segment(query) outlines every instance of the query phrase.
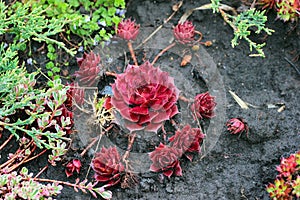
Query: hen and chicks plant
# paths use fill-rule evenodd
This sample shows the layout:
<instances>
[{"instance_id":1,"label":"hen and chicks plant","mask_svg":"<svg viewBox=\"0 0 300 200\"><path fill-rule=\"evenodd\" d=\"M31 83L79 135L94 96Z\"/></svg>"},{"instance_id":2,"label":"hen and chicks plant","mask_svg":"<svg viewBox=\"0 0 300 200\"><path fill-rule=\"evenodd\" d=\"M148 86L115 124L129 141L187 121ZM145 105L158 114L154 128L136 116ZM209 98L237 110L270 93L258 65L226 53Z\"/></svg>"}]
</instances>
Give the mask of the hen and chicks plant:
<instances>
[{"instance_id":1,"label":"hen and chicks plant","mask_svg":"<svg viewBox=\"0 0 300 200\"><path fill-rule=\"evenodd\" d=\"M179 112L177 105L181 91L176 86L174 79L166 72L155 66L155 63L164 52L176 45L185 45L189 47L199 42L194 39L197 32L194 25L189 21L177 24L173 29L173 32L176 42L160 52L150 64L149 60L139 65L132 47L132 43L138 36L140 25L135 23L135 21L130 19L126 19L119 23L117 31L117 36L127 42L128 46L134 65L128 64L123 73L114 75L115 79L112 88L113 95L107 99L107 108L113 110L117 125L123 127L123 131L128 132L128 148L122 156L116 146L104 147L96 154L92 161L92 167L95 173L94 177L98 182L112 186L118 184L126 179L128 173L132 168L129 158L129 154L137 134L147 134L151 132L158 134L161 132L165 133L164 126L167 121L171 121ZM169 178L173 175L176 176L182 176L182 170L180 163L184 157L192 162L194 155L201 153L201 145L205 136L200 127L194 128L187 124L181 129L177 129L170 138L163 141L149 154L149 159L151 163L149 170L153 172L159 172ZM191 102L190 111L196 122L197 120L210 119L215 116L214 110L216 105L215 98L207 92L198 95Z\"/></svg>"},{"instance_id":2,"label":"hen and chicks plant","mask_svg":"<svg viewBox=\"0 0 300 200\"><path fill-rule=\"evenodd\" d=\"M287 158L282 158L280 164L276 168L279 174L277 176L274 182L275 183L270 183L268 184L266 189L270 196L273 200L282 200L289 199L300 198L300 151L299 151L294 154L292 154Z\"/></svg>"}]
</instances>

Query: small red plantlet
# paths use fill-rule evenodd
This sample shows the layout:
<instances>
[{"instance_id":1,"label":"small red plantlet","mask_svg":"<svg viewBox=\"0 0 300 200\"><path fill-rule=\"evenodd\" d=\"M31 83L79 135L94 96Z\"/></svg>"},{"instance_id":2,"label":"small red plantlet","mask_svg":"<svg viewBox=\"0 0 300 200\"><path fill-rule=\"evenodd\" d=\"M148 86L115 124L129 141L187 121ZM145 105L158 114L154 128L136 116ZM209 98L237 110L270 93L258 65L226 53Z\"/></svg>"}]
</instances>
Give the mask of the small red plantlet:
<instances>
[{"instance_id":1,"label":"small red plantlet","mask_svg":"<svg viewBox=\"0 0 300 200\"><path fill-rule=\"evenodd\" d=\"M78 159L73 159L73 160L69 162L66 166L65 172L67 176L68 177L72 176L75 170L78 174L80 173L81 165L81 161Z\"/></svg>"},{"instance_id":2,"label":"small red plantlet","mask_svg":"<svg viewBox=\"0 0 300 200\"><path fill-rule=\"evenodd\" d=\"M103 105L106 110L108 110L112 108L111 99L111 97L107 97L105 100Z\"/></svg>"},{"instance_id":3,"label":"small red plantlet","mask_svg":"<svg viewBox=\"0 0 300 200\"><path fill-rule=\"evenodd\" d=\"M191 128L190 125L186 125L182 130L177 130L174 136L172 136L169 140L174 148L180 149L189 160L192 161L193 157L193 153L200 153L201 150L200 145L205 135L201 132L201 129L197 128Z\"/></svg>"},{"instance_id":4,"label":"small red plantlet","mask_svg":"<svg viewBox=\"0 0 300 200\"><path fill-rule=\"evenodd\" d=\"M149 154L150 158L153 163L150 167L150 171L157 172L163 172L163 174L169 178L174 174L174 175L178 176L182 176L182 171L179 160L177 160L181 157L182 153L183 152L179 149L167 146L161 143L154 151Z\"/></svg>"},{"instance_id":5,"label":"small red plantlet","mask_svg":"<svg viewBox=\"0 0 300 200\"><path fill-rule=\"evenodd\" d=\"M191 21L186 21L174 27L173 32L176 39L179 43L183 44L187 44L192 42L193 40L194 42L195 28L195 27Z\"/></svg>"},{"instance_id":6,"label":"small red plantlet","mask_svg":"<svg viewBox=\"0 0 300 200\"><path fill-rule=\"evenodd\" d=\"M125 170L124 166L121 162L121 158L118 152L116 147L110 147L106 149L105 147L102 147L101 151L95 154L95 157L92 161L92 167L95 172L94 176L96 180L100 182L105 183L112 186L117 184L121 181L122 174Z\"/></svg>"},{"instance_id":7,"label":"small red plantlet","mask_svg":"<svg viewBox=\"0 0 300 200\"><path fill-rule=\"evenodd\" d=\"M170 119L179 112L176 103L179 96L179 91L174 83L174 79L168 75L168 73L154 67L148 62L147 62L140 66L129 65L124 74L118 74L115 82L112 86L113 95L111 99L111 103L123 117L125 127L130 131L145 130L145 131L156 132L161 128L165 121Z\"/></svg>"},{"instance_id":8,"label":"small red plantlet","mask_svg":"<svg viewBox=\"0 0 300 200\"><path fill-rule=\"evenodd\" d=\"M226 124L227 128L228 131L232 134L240 134L244 132L246 132L246 133L248 137L248 134L249 128L247 124L244 120L245 119L239 118L233 118L229 120L228 120Z\"/></svg>"},{"instance_id":9,"label":"small red plantlet","mask_svg":"<svg viewBox=\"0 0 300 200\"><path fill-rule=\"evenodd\" d=\"M191 106L191 109L193 113L195 119L197 118L201 119L206 118L211 118L215 116L214 113L214 109L216 105L215 101L215 97L211 96L207 91L206 93L203 93L196 95L195 99L194 97L194 102Z\"/></svg>"},{"instance_id":10,"label":"small red plantlet","mask_svg":"<svg viewBox=\"0 0 300 200\"><path fill-rule=\"evenodd\" d=\"M99 55L92 52L88 53L90 54L84 53L84 54L82 58L77 58L77 62L79 66L79 71L77 71L76 70L75 75L80 86L93 86L95 83L98 77L101 70L100 65L99 67L100 60L101 60Z\"/></svg>"},{"instance_id":11,"label":"small red plantlet","mask_svg":"<svg viewBox=\"0 0 300 200\"><path fill-rule=\"evenodd\" d=\"M128 40L135 40L139 32L140 25L135 23L135 20L132 21L131 19L124 19L118 24L117 31L117 36L118 36L123 39Z\"/></svg>"},{"instance_id":12,"label":"small red plantlet","mask_svg":"<svg viewBox=\"0 0 300 200\"><path fill-rule=\"evenodd\" d=\"M285 177L289 179L293 178L291 176L297 169L298 164L297 164L296 160L296 156L294 153L287 158L282 158L281 161L280 165L276 167L277 171L280 173L279 176L280 177Z\"/></svg>"}]
</instances>

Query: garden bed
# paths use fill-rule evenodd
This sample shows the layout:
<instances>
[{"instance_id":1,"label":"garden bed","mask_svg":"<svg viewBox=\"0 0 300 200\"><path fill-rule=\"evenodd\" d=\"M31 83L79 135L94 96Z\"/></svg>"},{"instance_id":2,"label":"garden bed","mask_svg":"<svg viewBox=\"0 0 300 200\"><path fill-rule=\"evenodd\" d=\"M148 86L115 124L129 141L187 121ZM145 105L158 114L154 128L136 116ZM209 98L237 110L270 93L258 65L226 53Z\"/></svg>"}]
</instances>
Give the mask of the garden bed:
<instances>
[{"instance_id":1,"label":"garden bed","mask_svg":"<svg viewBox=\"0 0 300 200\"><path fill-rule=\"evenodd\" d=\"M257 43L267 42L264 51L266 58L250 57L249 45L244 40L235 48L231 48L232 29L222 18L218 13L213 14L210 10L194 11L189 18L203 35L202 41L212 41L212 45L208 47L203 45L191 52L192 60L182 68L180 64L186 51L184 47L177 47L166 53L155 64L175 78L175 83L182 95L188 98L193 98L196 94L208 91L215 97L217 105L215 112L216 117L201 121L206 137L202 145L202 154L197 155L191 163L185 158L180 161L184 176L173 176L169 178L149 171L150 162L144 158L162 142L162 138L152 134L146 137L141 136L137 138L132 148L133 160L144 162L136 165L138 173L134 179L138 182L125 189L115 186L111 188L113 199L184 199L188 200L201 199L270 199L265 187L269 182L273 182L276 176L276 167L279 163L281 157L285 157L299 150L300 140L299 120L300 112L300 76L287 60L291 61L300 68L299 52L300 48L300 30L299 23L285 23L276 19L275 13L269 11L267 26L276 31L270 36L262 34L253 38ZM84 181L95 152L96 144L81 158L80 154L97 135L97 128L87 123L91 115L83 114L76 114L74 119L76 132L70 136L72 140L71 147L63 160L54 167L50 165L39 177L44 178L72 182L79 178ZM133 44L134 48L139 44L171 15L174 1L132 1L127 1L127 10L126 17L133 17L141 26L141 31L137 40ZM173 28L185 11L198 7L207 1L185 1L181 8L173 17L145 46L136 50L138 63L142 63L147 60L152 60L165 47L169 44ZM122 51L122 42L116 38L107 49L97 48L92 50L101 55L102 63L108 71L121 73L126 65L123 61L130 57L130 53L126 51L126 56ZM100 145L115 144L121 151L126 151L127 145L126 132L119 125L114 124L108 135L102 138ZM225 123L228 119L241 117L248 123L249 129L248 135L231 135L226 129ZM173 119L181 124L190 123L197 127L197 122L187 113L188 105L184 102L178 102L180 114ZM67 178L65 172L65 165L73 158L80 158L82 165L80 173ZM73 188L64 187L57 199L81 199L94 198L89 194L75 193ZM47 154L24 165L35 175L47 165ZM105 86L109 86L113 83L115 78L111 76L105 76L99 80L98 87L100 97ZM18 147L11 140L9 147L1 151L0 163L4 162L11 151ZM249 109L242 109L233 97L229 91L232 91L248 104ZM73 72L77 68L74 57L68 69L69 73ZM240 1L223 2L237 8L241 5ZM165 125L166 132L171 132L175 129L168 121ZM0 144L9 137L8 132L3 132L0 140ZM89 171L88 176L89 180L93 180L94 171ZM33 67L28 65L29 71L34 71ZM93 93L92 89L87 95Z\"/></svg>"}]
</instances>

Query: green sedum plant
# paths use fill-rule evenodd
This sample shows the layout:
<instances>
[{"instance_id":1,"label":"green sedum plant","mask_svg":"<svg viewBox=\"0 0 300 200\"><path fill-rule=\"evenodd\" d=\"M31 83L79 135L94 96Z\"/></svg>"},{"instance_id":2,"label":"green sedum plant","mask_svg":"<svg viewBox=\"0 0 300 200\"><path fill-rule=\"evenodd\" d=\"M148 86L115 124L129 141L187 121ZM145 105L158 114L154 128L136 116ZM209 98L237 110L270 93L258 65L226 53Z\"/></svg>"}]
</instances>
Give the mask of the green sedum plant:
<instances>
[{"instance_id":1,"label":"green sedum plant","mask_svg":"<svg viewBox=\"0 0 300 200\"><path fill-rule=\"evenodd\" d=\"M40 6L46 10L46 16L49 18L54 18L66 21L65 27L67 35L71 33L77 35L83 39L84 46L96 44L101 41L105 40L109 40L115 32L113 27L117 25L121 20L124 16L125 0L100 0L96 1L86 0L67 0L63 1L57 0L42 0L38 1L34 0L30 0L32 7Z\"/></svg>"},{"instance_id":2,"label":"green sedum plant","mask_svg":"<svg viewBox=\"0 0 300 200\"><path fill-rule=\"evenodd\" d=\"M52 155L49 155L49 161L53 163L60 160L60 156L64 155L66 151L66 141L69 140L66 136L66 132L71 124L71 120L69 116L65 114L62 106L67 97L66 93L68 88L61 84L60 79L52 81L52 87L45 89L35 89L36 80L35 77L39 72L29 73L27 72L24 67L17 67L13 69L0 72L0 80L2 84L0 86L0 125L3 129L7 130L19 140L21 134L26 134L26 137L31 138L36 146L42 149L52 149Z\"/></svg>"}]
</instances>

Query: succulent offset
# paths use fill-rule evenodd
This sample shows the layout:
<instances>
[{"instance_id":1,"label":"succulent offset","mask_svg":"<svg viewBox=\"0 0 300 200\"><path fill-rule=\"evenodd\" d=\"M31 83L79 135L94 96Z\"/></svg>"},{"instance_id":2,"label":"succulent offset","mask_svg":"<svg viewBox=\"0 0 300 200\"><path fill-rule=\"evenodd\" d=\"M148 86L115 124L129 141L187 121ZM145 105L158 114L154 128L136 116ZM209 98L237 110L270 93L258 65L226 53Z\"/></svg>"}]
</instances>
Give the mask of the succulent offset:
<instances>
[{"instance_id":1,"label":"succulent offset","mask_svg":"<svg viewBox=\"0 0 300 200\"><path fill-rule=\"evenodd\" d=\"M284 21L290 21L288 20L294 21L298 19L300 15L300 1L298 0L276 0L276 4L275 8L277 12L277 17L283 20Z\"/></svg>"},{"instance_id":2,"label":"succulent offset","mask_svg":"<svg viewBox=\"0 0 300 200\"><path fill-rule=\"evenodd\" d=\"M179 24L173 28L173 33L177 41L182 44L187 44L193 41L194 41L195 29L195 27L191 21L186 21L181 24Z\"/></svg>"},{"instance_id":3,"label":"succulent offset","mask_svg":"<svg viewBox=\"0 0 300 200\"><path fill-rule=\"evenodd\" d=\"M95 156L93 160L92 161L92 167L95 173L94 177L97 181L105 183L110 186L115 185L121 181L121 176L122 174L125 170L125 168L121 162L121 158L118 152L116 147L110 147L108 148L102 147L101 151L95 154Z\"/></svg>"},{"instance_id":4,"label":"succulent offset","mask_svg":"<svg viewBox=\"0 0 300 200\"><path fill-rule=\"evenodd\" d=\"M154 151L149 154L152 164L150 167L150 171L157 172L163 172L163 174L169 178L174 174L174 175L178 176L182 176L182 171L179 160L182 154L181 150L176 148L167 146L161 143L160 144Z\"/></svg>"},{"instance_id":5,"label":"succulent offset","mask_svg":"<svg viewBox=\"0 0 300 200\"><path fill-rule=\"evenodd\" d=\"M144 131L157 132L161 127L165 121L170 119L179 112L176 103L180 92L174 84L174 79L168 75L168 73L154 67L153 67L148 61L140 66L129 65L124 73L118 74L115 82L112 86L113 96L111 99L111 103L123 119L119 119L129 131L146 130ZM118 116L116 116L117 120Z\"/></svg>"},{"instance_id":6,"label":"succulent offset","mask_svg":"<svg viewBox=\"0 0 300 200\"><path fill-rule=\"evenodd\" d=\"M215 101L215 97L211 96L207 91L206 93L202 93L195 96L193 104L190 107L193 113L195 118L203 119L204 118L211 118L215 116L214 111L214 109L216 105Z\"/></svg>"},{"instance_id":7,"label":"succulent offset","mask_svg":"<svg viewBox=\"0 0 300 200\"><path fill-rule=\"evenodd\" d=\"M233 118L229 120L228 120L226 124L227 128L228 131L232 134L238 134L244 132L246 132L246 134L249 130L249 128L247 124L244 120L245 119L239 118Z\"/></svg>"},{"instance_id":8,"label":"succulent offset","mask_svg":"<svg viewBox=\"0 0 300 200\"><path fill-rule=\"evenodd\" d=\"M135 20L132 21L129 17L129 19L123 19L118 25L117 32L117 36L118 36L123 39L128 40L135 40L139 32L140 25L135 23Z\"/></svg>"},{"instance_id":9,"label":"succulent offset","mask_svg":"<svg viewBox=\"0 0 300 200\"><path fill-rule=\"evenodd\" d=\"M205 136L201 131L201 129L197 128L191 128L190 125L186 125L181 130L177 130L175 133L176 134L169 139L169 140L174 148L180 149L187 158L191 161L192 161L193 157L193 153L200 153L201 150L200 145L202 141Z\"/></svg>"},{"instance_id":10,"label":"succulent offset","mask_svg":"<svg viewBox=\"0 0 300 200\"><path fill-rule=\"evenodd\" d=\"M82 58L77 58L77 62L79 66L80 69L79 70L75 72L76 80L80 86L94 86L101 71L100 64L100 59L101 61L100 55L90 52L89 54L85 53L84 54Z\"/></svg>"}]
</instances>

